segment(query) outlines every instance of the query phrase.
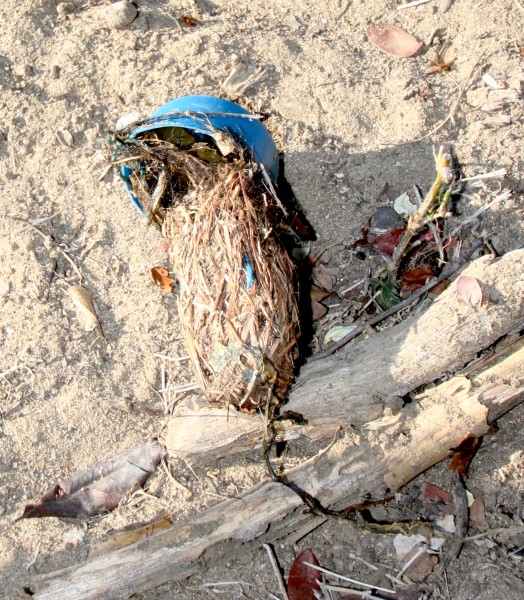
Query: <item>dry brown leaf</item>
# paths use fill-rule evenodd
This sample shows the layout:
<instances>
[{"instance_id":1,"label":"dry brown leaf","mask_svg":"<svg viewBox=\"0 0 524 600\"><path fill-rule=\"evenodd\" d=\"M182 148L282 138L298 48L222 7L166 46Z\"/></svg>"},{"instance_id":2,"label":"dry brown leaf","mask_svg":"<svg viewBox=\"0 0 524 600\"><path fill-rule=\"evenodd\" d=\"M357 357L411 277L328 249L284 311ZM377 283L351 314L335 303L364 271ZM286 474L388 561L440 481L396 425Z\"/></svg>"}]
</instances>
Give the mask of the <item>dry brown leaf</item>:
<instances>
[{"instance_id":1,"label":"dry brown leaf","mask_svg":"<svg viewBox=\"0 0 524 600\"><path fill-rule=\"evenodd\" d=\"M330 274L325 267L317 262L312 271L312 275L314 280L318 285L321 288L329 292L331 292L333 288L334 280Z\"/></svg>"},{"instance_id":2,"label":"dry brown leaf","mask_svg":"<svg viewBox=\"0 0 524 600\"><path fill-rule=\"evenodd\" d=\"M311 301L314 302L319 302L329 296L331 292L325 290L320 288L320 287L313 285L311 287L310 293Z\"/></svg>"},{"instance_id":3,"label":"dry brown leaf","mask_svg":"<svg viewBox=\"0 0 524 600\"><path fill-rule=\"evenodd\" d=\"M368 27L367 32L368 37L371 43L386 53L398 57L406 58L412 56L418 52L423 44L412 35L403 29L397 26L389 24L373 24Z\"/></svg>"},{"instance_id":4,"label":"dry brown leaf","mask_svg":"<svg viewBox=\"0 0 524 600\"><path fill-rule=\"evenodd\" d=\"M454 501L450 493L443 489L433 484L429 483L425 483L423 487L423 491L425 496L430 500L434 502L441 501L445 503L450 504Z\"/></svg>"},{"instance_id":5,"label":"dry brown leaf","mask_svg":"<svg viewBox=\"0 0 524 600\"><path fill-rule=\"evenodd\" d=\"M151 269L151 273L154 280L160 288L163 293L171 293L173 290L173 286L175 282L174 278L169 277L169 272L166 268L162 267L154 267Z\"/></svg>"},{"instance_id":6,"label":"dry brown leaf","mask_svg":"<svg viewBox=\"0 0 524 600\"><path fill-rule=\"evenodd\" d=\"M485 510L485 504L483 498L479 497L476 497L471 505L469 509L470 518L473 523L477 529L481 530L485 530L487 528L487 524Z\"/></svg>"},{"instance_id":7,"label":"dry brown leaf","mask_svg":"<svg viewBox=\"0 0 524 600\"><path fill-rule=\"evenodd\" d=\"M401 290L403 295L407 296L422 286L430 279L434 277L434 273L433 270L429 264L424 264L413 269L402 273Z\"/></svg>"},{"instance_id":8,"label":"dry brown leaf","mask_svg":"<svg viewBox=\"0 0 524 600\"><path fill-rule=\"evenodd\" d=\"M96 328L98 332L104 338L100 323L93 304L92 295L90 291L80 285L70 286L68 291L74 303L78 319L84 331L91 331Z\"/></svg>"},{"instance_id":9,"label":"dry brown leaf","mask_svg":"<svg viewBox=\"0 0 524 600\"><path fill-rule=\"evenodd\" d=\"M461 442L458 447L451 449L454 453L450 462L449 469L452 470L456 470L460 475L465 476L467 472L470 463L480 443L479 438L473 435L470 435Z\"/></svg>"},{"instance_id":10,"label":"dry brown leaf","mask_svg":"<svg viewBox=\"0 0 524 600\"><path fill-rule=\"evenodd\" d=\"M483 297L482 289L479 282L476 278L469 276L462 276L458 278L457 287L457 298L459 302L471 308L475 307L479 307L482 305Z\"/></svg>"},{"instance_id":11,"label":"dry brown leaf","mask_svg":"<svg viewBox=\"0 0 524 600\"><path fill-rule=\"evenodd\" d=\"M318 302L312 302L312 320L314 321L318 320L324 316L328 311L327 307L322 304Z\"/></svg>"}]
</instances>

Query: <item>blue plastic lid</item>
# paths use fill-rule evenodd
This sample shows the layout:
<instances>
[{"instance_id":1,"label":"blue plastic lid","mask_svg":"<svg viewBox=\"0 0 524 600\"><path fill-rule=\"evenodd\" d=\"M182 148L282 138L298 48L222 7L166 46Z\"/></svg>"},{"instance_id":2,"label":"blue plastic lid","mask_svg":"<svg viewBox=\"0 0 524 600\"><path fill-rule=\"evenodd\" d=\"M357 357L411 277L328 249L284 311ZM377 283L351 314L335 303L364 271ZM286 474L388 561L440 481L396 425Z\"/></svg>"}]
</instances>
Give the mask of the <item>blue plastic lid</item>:
<instances>
[{"instance_id":1,"label":"blue plastic lid","mask_svg":"<svg viewBox=\"0 0 524 600\"><path fill-rule=\"evenodd\" d=\"M156 110L148 120L132 132L129 137L132 139L144 132L167 127L180 127L199 134L210 135L217 130L229 132L240 141L248 150L257 163L262 164L273 182L277 180L279 169L279 157L277 148L268 130L257 117L235 103L213 96L194 95L174 99ZM133 171L129 167L122 165L120 170L126 188L132 201L141 213L145 213L139 201L133 194L129 179Z\"/></svg>"},{"instance_id":2,"label":"blue plastic lid","mask_svg":"<svg viewBox=\"0 0 524 600\"><path fill-rule=\"evenodd\" d=\"M263 165L273 181L277 180L279 168L279 158L277 148L269 132L256 116L233 102L212 96L195 95L174 99L156 110L148 121L131 133L130 137L134 138L141 133L164 127L181 127L200 134L211 135L213 130L228 131L242 143L252 155L255 161Z\"/></svg>"}]
</instances>

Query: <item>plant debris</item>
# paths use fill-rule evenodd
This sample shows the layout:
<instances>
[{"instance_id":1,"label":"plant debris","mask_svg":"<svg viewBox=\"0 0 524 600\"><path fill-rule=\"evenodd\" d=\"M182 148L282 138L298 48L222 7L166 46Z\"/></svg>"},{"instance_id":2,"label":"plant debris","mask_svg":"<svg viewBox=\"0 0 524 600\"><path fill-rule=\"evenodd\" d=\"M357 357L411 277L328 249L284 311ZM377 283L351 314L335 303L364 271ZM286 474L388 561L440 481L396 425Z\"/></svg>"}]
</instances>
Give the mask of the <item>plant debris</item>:
<instances>
[{"instance_id":1,"label":"plant debris","mask_svg":"<svg viewBox=\"0 0 524 600\"><path fill-rule=\"evenodd\" d=\"M153 267L151 270L152 277L155 282L160 288L161 292L167 294L172 293L175 282L174 278L169 277L169 272L167 268L161 267Z\"/></svg>"},{"instance_id":2,"label":"plant debris","mask_svg":"<svg viewBox=\"0 0 524 600\"><path fill-rule=\"evenodd\" d=\"M91 292L81 285L77 285L69 287L68 292L72 299L76 309L78 319L84 331L91 331L96 329L100 336L104 337L102 329L94 306Z\"/></svg>"},{"instance_id":3,"label":"plant debris","mask_svg":"<svg viewBox=\"0 0 524 600\"><path fill-rule=\"evenodd\" d=\"M423 44L414 36L403 29L397 26L389 24L373 24L368 27L367 32L368 37L372 44L384 52L393 56L404 58L410 57L414 55L422 48Z\"/></svg>"},{"instance_id":4,"label":"plant debris","mask_svg":"<svg viewBox=\"0 0 524 600\"><path fill-rule=\"evenodd\" d=\"M112 511L116 508L127 493L143 485L156 468L165 454L165 447L154 440L149 441L111 459L99 462L91 467L80 471L54 485L37 501L26 505L23 513L17 520L52 516L73 518L88 517Z\"/></svg>"},{"instance_id":5,"label":"plant debris","mask_svg":"<svg viewBox=\"0 0 524 600\"><path fill-rule=\"evenodd\" d=\"M458 278L457 287L457 298L459 302L470 308L477 308L481 306L483 301L483 293L480 284L476 278L469 276L462 276Z\"/></svg>"},{"instance_id":6,"label":"plant debris","mask_svg":"<svg viewBox=\"0 0 524 600\"><path fill-rule=\"evenodd\" d=\"M312 549L308 548L300 553L295 560L290 570L288 580L288 594L289 600L316 600L315 591L320 591L320 587L317 581L319 577L318 571L304 563L310 563L319 566L319 563Z\"/></svg>"}]
</instances>

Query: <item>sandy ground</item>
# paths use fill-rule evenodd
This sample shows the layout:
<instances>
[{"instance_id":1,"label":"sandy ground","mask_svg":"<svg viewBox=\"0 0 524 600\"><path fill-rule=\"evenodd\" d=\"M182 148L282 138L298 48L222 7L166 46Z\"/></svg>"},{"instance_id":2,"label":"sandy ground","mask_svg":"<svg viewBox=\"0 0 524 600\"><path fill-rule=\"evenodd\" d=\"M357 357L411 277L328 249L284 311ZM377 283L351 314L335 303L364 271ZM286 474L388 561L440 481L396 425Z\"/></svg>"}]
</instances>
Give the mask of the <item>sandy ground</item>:
<instances>
[{"instance_id":1,"label":"sandy ground","mask_svg":"<svg viewBox=\"0 0 524 600\"><path fill-rule=\"evenodd\" d=\"M173 462L174 473L188 491L171 486L165 473L154 476L147 496L137 496L109 516L78 524L51 519L14 522L28 500L37 497L59 478L164 432L165 420L159 389L162 354L173 357L185 355L172 296L162 296L151 279L150 268L166 264L166 257L156 250L162 238L135 211L118 180L107 174L99 152L100 142L120 115L137 110L147 114L173 97L189 94L219 94L235 55L267 71L264 79L246 91L240 103L270 113L267 123L285 157L286 175L318 236L314 249L329 248L330 267L340 290L354 279L355 257L347 248L377 206L386 205L417 182L424 187L433 179L432 144L452 143L468 177L506 167L506 179L489 181L460 203L457 223L494 197L501 186L515 190L511 199L493 206L482 217L477 231L493 232L493 244L502 253L523 242L522 175L524 6L520 0L455 0L447 14L438 14L436 1L397 12L395 1L231 0L138 0L139 17L124 30L111 29L101 13L110 0L76 0L65 13L57 0L2 0L0 7L0 349L0 596L11 599L39 573L79 561L108 531L168 511L178 520L236 493L265 476L259 456L219 464L213 469ZM472 484L491 500L487 516L490 527L522 523L522 411L504 418L500 430L479 452ZM522 563L507 563L497 547L470 546L448 570L449 598L518 598L524 595ZM264 553L259 551L200 575L187 583L167 585L139 596L144 599L217 597L217 592L194 588L200 583L240 579L253 586L222 588L222 598L265 598L279 591ZM350 575L355 566L347 557L350 551L368 560L394 564L392 540L327 525L303 541L275 547L286 571L301 548L312 546L323 564ZM425 41L437 26L447 60L455 58L450 72L429 73L436 46L409 59L390 58L369 43L365 33L369 22L393 22ZM81 269L85 286L93 293L107 343L80 327L67 288L79 279L60 251L66 251ZM480 62L458 105L453 122L419 142L403 144L426 135L446 118L479 56ZM486 71L516 93L509 99L480 79ZM168 371L173 385L192 381L182 362ZM194 29L179 25L181 15L192 15L201 21ZM431 482L448 476L439 470L426 474Z\"/></svg>"}]
</instances>

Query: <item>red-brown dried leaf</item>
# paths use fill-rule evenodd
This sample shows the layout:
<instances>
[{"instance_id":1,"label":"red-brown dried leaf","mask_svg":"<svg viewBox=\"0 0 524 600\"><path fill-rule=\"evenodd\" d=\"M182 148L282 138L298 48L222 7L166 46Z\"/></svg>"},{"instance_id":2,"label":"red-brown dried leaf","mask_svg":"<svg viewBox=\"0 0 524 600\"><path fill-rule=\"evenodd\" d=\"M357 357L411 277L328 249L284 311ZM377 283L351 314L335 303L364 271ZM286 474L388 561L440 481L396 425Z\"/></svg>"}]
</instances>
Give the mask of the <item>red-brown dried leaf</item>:
<instances>
[{"instance_id":1,"label":"red-brown dried leaf","mask_svg":"<svg viewBox=\"0 0 524 600\"><path fill-rule=\"evenodd\" d=\"M406 58L412 56L418 52L423 44L412 35L403 29L397 26L389 24L373 24L368 27L367 32L368 37L371 43L386 53L397 57Z\"/></svg>"},{"instance_id":2,"label":"red-brown dried leaf","mask_svg":"<svg viewBox=\"0 0 524 600\"><path fill-rule=\"evenodd\" d=\"M179 20L181 24L187 27L194 27L198 25L200 22L196 19L192 17L187 15L182 15Z\"/></svg>"},{"instance_id":3,"label":"red-brown dried leaf","mask_svg":"<svg viewBox=\"0 0 524 600\"><path fill-rule=\"evenodd\" d=\"M52 487L37 501L26 505L23 513L17 520L50 516L74 518L92 516L114 510L129 491L143 485L148 478L156 469L166 451L164 446L153 440L149 441L111 459L99 462L89 468L78 471L68 478L61 481Z\"/></svg>"},{"instance_id":4,"label":"red-brown dried leaf","mask_svg":"<svg viewBox=\"0 0 524 600\"><path fill-rule=\"evenodd\" d=\"M328 312L328 308L319 302L312 302L311 306L312 308L312 320L315 321L321 319Z\"/></svg>"},{"instance_id":5,"label":"red-brown dried leaf","mask_svg":"<svg viewBox=\"0 0 524 600\"><path fill-rule=\"evenodd\" d=\"M315 600L314 591L320 591L320 587L316 580L320 578L320 572L303 563L306 562L319 566L319 562L311 549L306 549L300 553L291 567L288 579L288 594L289 600Z\"/></svg>"},{"instance_id":6,"label":"red-brown dried leaf","mask_svg":"<svg viewBox=\"0 0 524 600\"><path fill-rule=\"evenodd\" d=\"M429 264L425 264L411 270L402 272L401 291L404 296L407 296L417 289L421 287L430 279L434 277L434 273L432 268Z\"/></svg>"},{"instance_id":7,"label":"red-brown dried leaf","mask_svg":"<svg viewBox=\"0 0 524 600\"><path fill-rule=\"evenodd\" d=\"M456 470L460 475L465 476L467 472L470 463L479 445L480 441L478 437L472 435L467 437L460 443L458 447L451 449L454 453L451 460L449 467L450 470Z\"/></svg>"},{"instance_id":8,"label":"red-brown dried leaf","mask_svg":"<svg viewBox=\"0 0 524 600\"><path fill-rule=\"evenodd\" d=\"M395 249L399 242L402 235L406 228L402 228L377 236L372 243L382 252L389 255L393 255Z\"/></svg>"},{"instance_id":9,"label":"red-brown dried leaf","mask_svg":"<svg viewBox=\"0 0 524 600\"><path fill-rule=\"evenodd\" d=\"M151 273L154 280L160 288L163 293L171 293L173 290L173 286L175 282L174 278L169 277L169 272L166 268L162 267L154 267L151 269Z\"/></svg>"},{"instance_id":10,"label":"red-brown dried leaf","mask_svg":"<svg viewBox=\"0 0 524 600\"><path fill-rule=\"evenodd\" d=\"M424 495L430 500L434 502L441 501L445 503L450 504L454 501L450 493L443 489L433 484L429 483L425 483L423 489Z\"/></svg>"},{"instance_id":11,"label":"red-brown dried leaf","mask_svg":"<svg viewBox=\"0 0 524 600\"><path fill-rule=\"evenodd\" d=\"M476 278L469 276L460 276L457 282L457 298L459 302L471 308L475 307L479 307L482 305L483 297L482 289L479 282Z\"/></svg>"}]
</instances>

